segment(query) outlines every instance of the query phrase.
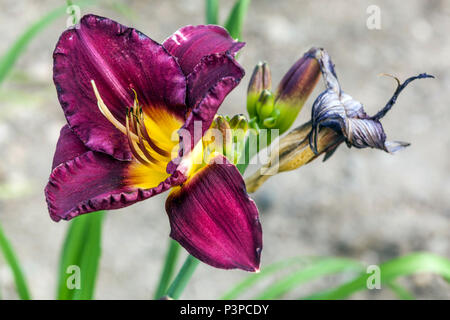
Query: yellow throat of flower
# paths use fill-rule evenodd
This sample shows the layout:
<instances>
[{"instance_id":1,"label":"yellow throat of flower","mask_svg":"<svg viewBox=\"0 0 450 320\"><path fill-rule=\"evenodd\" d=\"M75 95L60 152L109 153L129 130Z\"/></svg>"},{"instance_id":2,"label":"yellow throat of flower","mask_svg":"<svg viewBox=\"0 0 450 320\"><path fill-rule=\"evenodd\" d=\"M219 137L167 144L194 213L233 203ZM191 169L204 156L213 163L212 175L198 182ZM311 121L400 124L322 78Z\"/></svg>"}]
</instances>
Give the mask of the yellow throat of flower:
<instances>
[{"instance_id":1,"label":"yellow throat of flower","mask_svg":"<svg viewBox=\"0 0 450 320\"><path fill-rule=\"evenodd\" d=\"M130 185L140 188L147 189L155 187L169 176L166 171L167 164L178 154L178 148L179 138L176 132L182 127L182 122L176 117L168 112L166 108L159 108L155 106L146 106L143 108L139 103L136 92L133 89L135 96L133 106L127 108L125 121L125 125L120 122L111 112L102 99L94 81L90 80L96 97L99 109L106 119L127 137L130 149L133 156L133 161L129 168L126 181L126 185Z\"/></svg>"},{"instance_id":2,"label":"yellow throat of flower","mask_svg":"<svg viewBox=\"0 0 450 320\"><path fill-rule=\"evenodd\" d=\"M133 90L135 96L133 106L126 109L125 125L117 119L103 101L95 83L91 80L92 87L96 97L98 108L109 122L127 137L133 159L127 173L126 185L144 189L154 188L170 176L166 171L167 166L170 161L178 157L179 145L179 138L178 131L183 125L182 121L169 112L165 107L144 106L144 108L139 104L137 93ZM179 168L188 179L208 164L218 153L213 150L214 139L205 134L209 138L200 140L190 152L185 155L181 161Z\"/></svg>"}]
</instances>

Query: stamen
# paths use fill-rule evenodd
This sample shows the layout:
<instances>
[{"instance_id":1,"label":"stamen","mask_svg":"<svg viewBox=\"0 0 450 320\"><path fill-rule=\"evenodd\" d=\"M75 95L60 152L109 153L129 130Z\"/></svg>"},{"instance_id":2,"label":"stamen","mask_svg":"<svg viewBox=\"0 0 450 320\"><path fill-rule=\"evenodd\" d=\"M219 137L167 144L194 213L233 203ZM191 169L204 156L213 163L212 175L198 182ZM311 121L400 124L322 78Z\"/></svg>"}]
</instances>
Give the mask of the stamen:
<instances>
[{"instance_id":1,"label":"stamen","mask_svg":"<svg viewBox=\"0 0 450 320\"><path fill-rule=\"evenodd\" d=\"M130 126L135 134L137 134L137 125L138 121L135 115L133 110L129 109L130 125Z\"/></svg>"},{"instance_id":2,"label":"stamen","mask_svg":"<svg viewBox=\"0 0 450 320\"><path fill-rule=\"evenodd\" d=\"M108 108L103 101L99 93L95 83L92 79L91 82L95 95L97 99L97 104L102 114L119 130L124 134L128 134L126 129L112 114L109 110Z\"/></svg>"},{"instance_id":3,"label":"stamen","mask_svg":"<svg viewBox=\"0 0 450 320\"><path fill-rule=\"evenodd\" d=\"M136 91L132 88L131 90L134 92L135 98L133 104L132 111L133 109L132 114L133 118L131 120L131 126L133 130L133 131L137 133L137 125L138 121L137 116L137 110L139 106L139 104ZM131 110L130 111L131 113Z\"/></svg>"},{"instance_id":4,"label":"stamen","mask_svg":"<svg viewBox=\"0 0 450 320\"><path fill-rule=\"evenodd\" d=\"M137 132L139 139L139 143L137 143L140 149L148 160L154 163L158 163L159 161L152 156L151 155L148 151L144 144L144 141L142 137L141 132L139 129L139 127L137 127Z\"/></svg>"},{"instance_id":5,"label":"stamen","mask_svg":"<svg viewBox=\"0 0 450 320\"><path fill-rule=\"evenodd\" d=\"M121 122L114 117L104 102L101 97L94 81L95 80L91 80L92 88L93 86L94 93L97 99L97 104L102 114L120 131L124 134L126 135L130 135L130 137L135 143L139 140L135 133L131 130L128 134L126 129ZM132 128L133 131L136 128ZM128 109L127 111L127 116L128 114Z\"/></svg>"},{"instance_id":6,"label":"stamen","mask_svg":"<svg viewBox=\"0 0 450 320\"><path fill-rule=\"evenodd\" d=\"M138 161L147 166L150 166L151 164L142 158L137 151L137 150L134 145L134 142L131 137L129 129L129 119L130 118L126 117L126 131L131 151L134 156Z\"/></svg>"},{"instance_id":7,"label":"stamen","mask_svg":"<svg viewBox=\"0 0 450 320\"><path fill-rule=\"evenodd\" d=\"M143 118L143 114L141 113L140 130L143 135L144 138L151 148L161 155L167 157L171 154L157 146L153 140L152 140L148 134L147 128L146 128L144 119Z\"/></svg>"},{"instance_id":8,"label":"stamen","mask_svg":"<svg viewBox=\"0 0 450 320\"><path fill-rule=\"evenodd\" d=\"M164 157L169 157L170 153L158 147L154 141L149 136L146 126L142 107L139 104L136 91L132 89L135 96L134 102L132 107L127 109L126 114L126 127L118 120L113 115L102 99L93 79L90 81L97 99L97 104L102 114L120 131L127 136L131 151L135 158L144 165L149 166L153 163L157 163L160 161L153 156L152 156L147 147L146 144L157 153ZM144 157L138 152L141 151Z\"/></svg>"}]
</instances>

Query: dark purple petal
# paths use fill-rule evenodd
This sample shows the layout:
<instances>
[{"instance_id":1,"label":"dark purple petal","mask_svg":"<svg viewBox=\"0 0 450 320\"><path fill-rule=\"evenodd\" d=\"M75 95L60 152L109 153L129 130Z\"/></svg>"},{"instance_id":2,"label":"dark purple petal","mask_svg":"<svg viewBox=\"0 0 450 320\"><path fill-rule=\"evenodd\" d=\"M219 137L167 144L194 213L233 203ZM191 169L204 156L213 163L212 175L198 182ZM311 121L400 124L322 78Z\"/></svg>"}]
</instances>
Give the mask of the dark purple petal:
<instances>
[{"instance_id":1,"label":"dark purple petal","mask_svg":"<svg viewBox=\"0 0 450 320\"><path fill-rule=\"evenodd\" d=\"M106 154L92 151L88 151L82 155L60 164L52 171L45 192L47 203L51 218L56 222L62 219L69 220L79 215L100 210L116 209L128 206L136 202L149 198L183 182L186 178L178 171L154 188L144 190L133 186L127 182L127 172L132 162L128 161L119 161Z\"/></svg>"},{"instance_id":2,"label":"dark purple petal","mask_svg":"<svg viewBox=\"0 0 450 320\"><path fill-rule=\"evenodd\" d=\"M197 26L186 26L180 29L164 41L163 45L171 54L177 58L180 65L186 75L192 72L195 66L200 62L203 57L211 54L229 52L233 54L243 47L245 43L233 40L225 28L215 25L199 25Z\"/></svg>"},{"instance_id":3,"label":"dark purple petal","mask_svg":"<svg viewBox=\"0 0 450 320\"><path fill-rule=\"evenodd\" d=\"M216 83L225 78L230 77L236 79L236 86L245 74L244 69L238 64L232 56L226 53L221 54L214 54L204 57L187 78L188 94L187 92L188 102L188 108L196 108L200 102L208 93L208 92Z\"/></svg>"},{"instance_id":4,"label":"dark purple petal","mask_svg":"<svg viewBox=\"0 0 450 320\"><path fill-rule=\"evenodd\" d=\"M54 52L54 80L61 105L71 128L90 149L107 153L121 160L130 160L131 156L126 137L113 126L99 111L93 89L90 81L94 80L102 98L114 116L120 121L124 121L127 108L134 104L134 89L141 105L167 108L181 117L185 114L186 81L181 69L173 57L161 46L135 29L128 28L109 19L91 15L82 17L80 24L62 34Z\"/></svg>"},{"instance_id":5,"label":"dark purple petal","mask_svg":"<svg viewBox=\"0 0 450 320\"><path fill-rule=\"evenodd\" d=\"M193 72L188 77L188 107L192 108L188 115L185 123L182 128L180 135L180 155L183 155L184 150L192 150L195 145L209 128L221 104L230 91L238 85L245 73L238 63L228 54L214 54L204 58L195 68ZM182 131L189 133L186 138Z\"/></svg>"},{"instance_id":6,"label":"dark purple petal","mask_svg":"<svg viewBox=\"0 0 450 320\"><path fill-rule=\"evenodd\" d=\"M77 157L89 151L82 142L73 132L68 125L64 125L61 130L59 139L57 143L56 149L53 160L52 170L60 164Z\"/></svg>"},{"instance_id":7,"label":"dark purple petal","mask_svg":"<svg viewBox=\"0 0 450 320\"><path fill-rule=\"evenodd\" d=\"M228 162L223 156L218 156L213 162L198 172L179 189L172 192L166 202L166 210L169 217L171 228L171 237L177 241L192 255L202 261L214 267L226 269L238 268L249 271L255 271L259 270L260 255L262 248L262 232L259 220L257 207L247 194L244 181L236 167Z\"/></svg>"}]
</instances>

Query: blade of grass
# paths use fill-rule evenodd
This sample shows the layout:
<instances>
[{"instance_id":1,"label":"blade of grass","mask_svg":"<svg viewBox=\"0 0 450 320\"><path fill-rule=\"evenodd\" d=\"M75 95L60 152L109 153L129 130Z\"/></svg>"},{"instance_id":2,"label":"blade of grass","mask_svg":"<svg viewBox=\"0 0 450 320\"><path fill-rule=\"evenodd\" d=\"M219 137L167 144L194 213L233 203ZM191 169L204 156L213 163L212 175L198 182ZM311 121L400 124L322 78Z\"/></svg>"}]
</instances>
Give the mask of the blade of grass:
<instances>
[{"instance_id":1,"label":"blade of grass","mask_svg":"<svg viewBox=\"0 0 450 320\"><path fill-rule=\"evenodd\" d=\"M176 277L167 291L166 296L167 296L173 299L179 299L179 298L184 290L196 269L200 261L193 256L189 255L185 261L180 271Z\"/></svg>"},{"instance_id":2,"label":"blade of grass","mask_svg":"<svg viewBox=\"0 0 450 320\"><path fill-rule=\"evenodd\" d=\"M218 24L218 17L219 5L218 0L206 0L206 23L209 24Z\"/></svg>"},{"instance_id":3,"label":"blade of grass","mask_svg":"<svg viewBox=\"0 0 450 320\"><path fill-rule=\"evenodd\" d=\"M428 272L435 273L442 276L446 279L450 279L450 260L444 257L441 257L431 253L423 252L418 252L388 261L380 265L381 284L387 284L394 282L397 277L410 275L415 273ZM329 299L327 300L343 299L347 298L356 292L367 289L367 280L370 274L363 273L357 278L331 290L323 291L303 298L306 299Z\"/></svg>"},{"instance_id":4,"label":"blade of grass","mask_svg":"<svg viewBox=\"0 0 450 320\"><path fill-rule=\"evenodd\" d=\"M87 220L84 215L70 222L70 223L65 240L62 250L60 261L59 276L57 295L57 300L71 300L73 296L73 292L66 287L67 276L66 271L68 266L72 264L79 259L79 255L82 250L83 246L83 236L86 229ZM74 241L77 239L82 241Z\"/></svg>"},{"instance_id":5,"label":"blade of grass","mask_svg":"<svg viewBox=\"0 0 450 320\"><path fill-rule=\"evenodd\" d=\"M85 250L82 256L80 267L83 273L81 280L81 290L75 290L73 300L91 300L94 296L95 288L101 254L101 245L102 225L104 214L104 212L100 212L89 219L91 219L90 223L89 238L85 246Z\"/></svg>"},{"instance_id":6,"label":"blade of grass","mask_svg":"<svg viewBox=\"0 0 450 320\"><path fill-rule=\"evenodd\" d=\"M0 224L0 249L3 253L5 260L11 268L15 282L16 288L20 299L25 300L30 300L31 298L25 277L19 262L13 249L3 230Z\"/></svg>"},{"instance_id":7,"label":"blade of grass","mask_svg":"<svg viewBox=\"0 0 450 320\"><path fill-rule=\"evenodd\" d=\"M27 46L35 36L39 34L43 30L52 22L58 18L66 14L66 6L62 6L56 9L55 9L42 17L25 30L23 34L18 37L14 43L0 59L0 85L12 68L19 57L25 50ZM93 3L95 1L91 0L89 1L85 0L85 1L76 2L75 4L81 6L85 6Z\"/></svg>"},{"instance_id":8,"label":"blade of grass","mask_svg":"<svg viewBox=\"0 0 450 320\"><path fill-rule=\"evenodd\" d=\"M103 210L98 212L83 215L74 219L71 223L68 231L61 255L57 296L57 300L80 300L78 299L88 300L93 298L101 253L101 233L104 214ZM79 289L70 289L67 284L67 280L70 275L67 272L69 266L78 266L81 274L80 276L81 286Z\"/></svg>"},{"instance_id":9,"label":"blade of grass","mask_svg":"<svg viewBox=\"0 0 450 320\"><path fill-rule=\"evenodd\" d=\"M267 278L271 275L277 272L292 266L299 264L304 264L311 259L302 257L296 257L277 262L265 267L258 273L253 274L249 276L222 296L220 299L225 300L230 300L235 299L243 293L261 281Z\"/></svg>"},{"instance_id":10,"label":"blade of grass","mask_svg":"<svg viewBox=\"0 0 450 320\"><path fill-rule=\"evenodd\" d=\"M167 290L171 280L173 276L174 271L178 258L181 246L175 241L170 238L169 247L167 252L163 269L159 282L156 292L153 299L158 299L162 297Z\"/></svg>"},{"instance_id":11,"label":"blade of grass","mask_svg":"<svg viewBox=\"0 0 450 320\"><path fill-rule=\"evenodd\" d=\"M234 5L227 20L226 19L225 27L233 38L241 40L241 34L245 17L251 0L237 0Z\"/></svg>"},{"instance_id":12,"label":"blade of grass","mask_svg":"<svg viewBox=\"0 0 450 320\"><path fill-rule=\"evenodd\" d=\"M269 287L254 299L262 300L269 299L275 299L279 298L301 284L315 279L322 276L344 272L361 272L363 265L357 261L341 258L321 258L304 268L303 268L287 276Z\"/></svg>"}]
</instances>

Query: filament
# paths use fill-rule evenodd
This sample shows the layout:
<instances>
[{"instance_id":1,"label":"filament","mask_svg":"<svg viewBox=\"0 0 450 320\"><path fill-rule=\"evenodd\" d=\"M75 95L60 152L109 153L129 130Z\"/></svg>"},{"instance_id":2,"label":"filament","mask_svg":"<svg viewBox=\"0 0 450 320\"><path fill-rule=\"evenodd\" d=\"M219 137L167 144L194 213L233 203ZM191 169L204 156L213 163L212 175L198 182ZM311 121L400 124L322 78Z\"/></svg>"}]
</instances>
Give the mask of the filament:
<instances>
[{"instance_id":1,"label":"filament","mask_svg":"<svg viewBox=\"0 0 450 320\"><path fill-rule=\"evenodd\" d=\"M164 157L169 157L170 153L160 148L150 136L146 127L145 124L144 114L142 108L139 104L136 91L132 89L135 96L133 106L127 109L126 113L125 126L117 119L113 115L102 99L94 81L95 80L91 80L91 84L93 88L99 110L111 124L126 136L130 147L130 150L137 161L147 166L161 162L153 156L150 151L151 150Z\"/></svg>"}]
</instances>

